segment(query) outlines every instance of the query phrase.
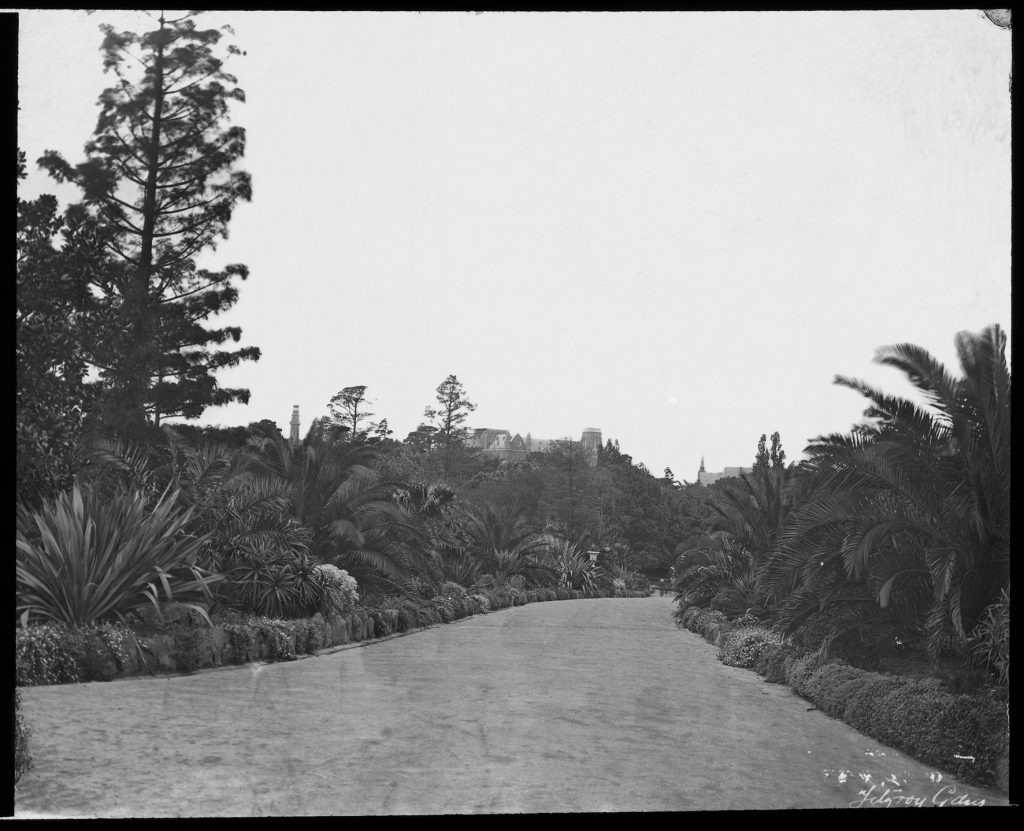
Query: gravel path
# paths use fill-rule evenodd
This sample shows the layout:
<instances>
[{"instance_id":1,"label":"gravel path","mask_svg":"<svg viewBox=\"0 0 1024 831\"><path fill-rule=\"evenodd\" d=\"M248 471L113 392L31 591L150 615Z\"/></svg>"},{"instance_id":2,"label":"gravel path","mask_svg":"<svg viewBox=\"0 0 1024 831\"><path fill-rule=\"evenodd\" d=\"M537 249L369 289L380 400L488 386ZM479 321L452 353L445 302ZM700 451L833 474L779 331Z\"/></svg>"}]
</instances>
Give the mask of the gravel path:
<instances>
[{"instance_id":1,"label":"gravel path","mask_svg":"<svg viewBox=\"0 0 1024 831\"><path fill-rule=\"evenodd\" d=\"M897 796L940 801L960 797L1006 805L1006 798L942 775L822 714L784 687L767 684L753 672L721 665L712 646L672 623L669 597L540 602L294 662L221 669L190 675L23 689L24 714L32 729L34 766L16 790L15 816L131 817L638 811L849 807L863 801L862 790L895 806Z\"/></svg>"}]
</instances>

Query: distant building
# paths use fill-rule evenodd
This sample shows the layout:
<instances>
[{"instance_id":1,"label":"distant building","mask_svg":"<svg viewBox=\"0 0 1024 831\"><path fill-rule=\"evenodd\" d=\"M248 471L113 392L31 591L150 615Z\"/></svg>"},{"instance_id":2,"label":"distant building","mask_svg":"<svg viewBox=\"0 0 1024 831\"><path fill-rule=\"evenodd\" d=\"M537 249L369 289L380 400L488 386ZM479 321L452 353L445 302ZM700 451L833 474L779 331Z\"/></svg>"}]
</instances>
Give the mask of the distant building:
<instances>
[{"instance_id":1,"label":"distant building","mask_svg":"<svg viewBox=\"0 0 1024 831\"><path fill-rule=\"evenodd\" d=\"M289 442L293 448L298 446L301 442L299 431L300 426L299 405L293 405L293 410L290 425L290 433Z\"/></svg>"},{"instance_id":2,"label":"distant building","mask_svg":"<svg viewBox=\"0 0 1024 831\"><path fill-rule=\"evenodd\" d=\"M534 439L529 432L524 439L518 432L514 436L507 429L476 428L466 442L466 446L496 455L504 461L525 461L530 453L549 451L554 440L546 439ZM598 451L601 446L602 435L600 429L587 427L583 432L580 442L592 467L596 465Z\"/></svg>"},{"instance_id":3,"label":"distant building","mask_svg":"<svg viewBox=\"0 0 1024 831\"><path fill-rule=\"evenodd\" d=\"M701 485L710 485L722 478L737 477L744 474L749 474L753 472L753 467L725 467L723 471L719 472L706 472L704 458L702 455L697 481Z\"/></svg>"}]
</instances>

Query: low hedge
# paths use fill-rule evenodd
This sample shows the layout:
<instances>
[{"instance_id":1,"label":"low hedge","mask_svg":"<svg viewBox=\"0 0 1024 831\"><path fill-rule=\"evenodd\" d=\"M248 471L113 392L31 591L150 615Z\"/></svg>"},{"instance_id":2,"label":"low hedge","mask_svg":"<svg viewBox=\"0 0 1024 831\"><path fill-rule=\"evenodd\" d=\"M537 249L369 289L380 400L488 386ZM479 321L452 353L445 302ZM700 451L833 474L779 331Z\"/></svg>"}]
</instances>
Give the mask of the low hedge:
<instances>
[{"instance_id":1,"label":"low hedge","mask_svg":"<svg viewBox=\"0 0 1024 831\"><path fill-rule=\"evenodd\" d=\"M783 642L781 643L765 643L763 647L755 660L754 667L755 672L764 677L768 683L786 684L786 658L792 659L803 654L804 650L792 644Z\"/></svg>"},{"instance_id":2,"label":"low hedge","mask_svg":"<svg viewBox=\"0 0 1024 831\"><path fill-rule=\"evenodd\" d=\"M762 653L770 646L782 646L782 640L780 636L765 628L757 626L748 626L744 628L738 628L723 634L720 644L719 658L727 665L745 668L754 668L755 663Z\"/></svg>"},{"instance_id":3,"label":"low hedge","mask_svg":"<svg viewBox=\"0 0 1024 831\"><path fill-rule=\"evenodd\" d=\"M445 583L442 594L431 599L405 598L392 601L387 608L360 608L324 619L321 613L307 619L281 620L229 612L214 615L212 627L196 623L188 616L153 623L141 632L122 624L100 624L72 629L50 624L16 628L16 685L27 686L101 681L148 672L192 672L209 667L263 661L285 661L329 647L448 622L497 609L533 602L584 598L584 591L564 589L519 589L508 587L468 595L462 587ZM646 596L640 592L631 592L630 597Z\"/></svg>"},{"instance_id":4,"label":"low hedge","mask_svg":"<svg viewBox=\"0 0 1024 831\"><path fill-rule=\"evenodd\" d=\"M1008 789L1008 720L1006 704L982 695L957 694L944 689L939 679L913 680L855 668L840 660L822 661L816 654L784 641L781 637L745 618L731 623L748 625L735 628L720 638L720 657L724 664L752 668L772 683L785 683L824 713L838 719L871 738L902 751L924 763L951 772L967 784ZM676 617L685 628L707 637L708 633L723 628L719 612L691 606Z\"/></svg>"},{"instance_id":5,"label":"low hedge","mask_svg":"<svg viewBox=\"0 0 1024 831\"><path fill-rule=\"evenodd\" d=\"M953 773L966 783L1006 788L1004 767L1008 746L1008 723L1005 705L984 696L953 693L943 689L939 679L911 680L861 670L836 661L820 667L803 680L803 695L825 713L841 720L880 742L905 752L925 763Z\"/></svg>"},{"instance_id":6,"label":"low hedge","mask_svg":"<svg viewBox=\"0 0 1024 831\"><path fill-rule=\"evenodd\" d=\"M103 624L73 629L57 625L46 624L16 629L16 684L22 686L70 683L97 680L110 680L120 673L138 668L139 643L134 632L124 624Z\"/></svg>"}]
</instances>

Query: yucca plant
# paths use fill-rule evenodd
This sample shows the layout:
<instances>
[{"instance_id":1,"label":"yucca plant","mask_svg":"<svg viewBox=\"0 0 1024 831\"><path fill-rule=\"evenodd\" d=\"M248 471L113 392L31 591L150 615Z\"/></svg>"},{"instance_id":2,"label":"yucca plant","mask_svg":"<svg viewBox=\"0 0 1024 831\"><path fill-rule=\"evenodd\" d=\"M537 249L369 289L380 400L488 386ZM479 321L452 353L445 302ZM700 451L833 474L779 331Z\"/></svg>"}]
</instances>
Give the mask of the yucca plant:
<instances>
[{"instance_id":1,"label":"yucca plant","mask_svg":"<svg viewBox=\"0 0 1024 831\"><path fill-rule=\"evenodd\" d=\"M557 584L560 588L575 589L594 589L603 573L577 545L566 540L547 537L548 553L545 563L558 575Z\"/></svg>"},{"instance_id":2,"label":"yucca plant","mask_svg":"<svg viewBox=\"0 0 1024 831\"><path fill-rule=\"evenodd\" d=\"M197 603L212 601L210 586L222 578L195 565L206 536L190 536L184 531L192 513L177 506L178 491L165 491L154 505L147 507L147 495L136 489L104 497L91 488L75 486L33 512L21 507L16 537L17 610L25 624L35 619L76 627L111 618L123 619L130 612L151 603L157 609L161 599L190 605L206 617L206 610Z\"/></svg>"}]
</instances>

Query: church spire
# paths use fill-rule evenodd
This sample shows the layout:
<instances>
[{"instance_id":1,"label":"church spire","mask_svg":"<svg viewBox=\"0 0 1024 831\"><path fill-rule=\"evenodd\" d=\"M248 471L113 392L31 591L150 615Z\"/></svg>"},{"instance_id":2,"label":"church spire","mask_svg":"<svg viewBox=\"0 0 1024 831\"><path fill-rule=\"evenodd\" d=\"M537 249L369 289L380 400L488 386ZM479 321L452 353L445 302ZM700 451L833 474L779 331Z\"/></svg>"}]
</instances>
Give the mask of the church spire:
<instances>
[{"instance_id":1,"label":"church spire","mask_svg":"<svg viewBox=\"0 0 1024 831\"><path fill-rule=\"evenodd\" d=\"M300 421L299 412L299 405L293 405L293 410L290 424L291 428L289 441L292 447L296 447L300 443L299 432Z\"/></svg>"},{"instance_id":2,"label":"church spire","mask_svg":"<svg viewBox=\"0 0 1024 831\"><path fill-rule=\"evenodd\" d=\"M701 458L700 468L700 472L705 472L705 464L703 454Z\"/></svg>"}]
</instances>

